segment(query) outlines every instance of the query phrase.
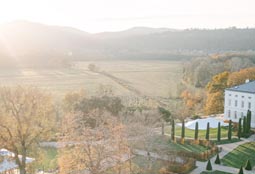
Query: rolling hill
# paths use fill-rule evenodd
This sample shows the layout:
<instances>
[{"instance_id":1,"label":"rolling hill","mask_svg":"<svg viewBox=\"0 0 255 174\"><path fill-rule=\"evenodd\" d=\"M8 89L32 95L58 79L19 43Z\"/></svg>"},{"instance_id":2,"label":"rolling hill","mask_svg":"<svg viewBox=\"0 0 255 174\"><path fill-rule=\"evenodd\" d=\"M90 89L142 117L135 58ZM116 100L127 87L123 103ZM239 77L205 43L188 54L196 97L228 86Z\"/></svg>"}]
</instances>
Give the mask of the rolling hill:
<instances>
[{"instance_id":1,"label":"rolling hill","mask_svg":"<svg viewBox=\"0 0 255 174\"><path fill-rule=\"evenodd\" d=\"M230 51L238 51L255 50L255 29L238 29L234 28L211 30L199 30L195 29L185 30L177 30L165 28L158 28L136 27L128 30L117 32L108 32L92 34L70 27L52 26L24 21L16 21L0 25L0 65L5 66L20 65L56 67L54 66L68 66L68 62L74 60L103 60L116 59L120 60L124 59L133 60L170 60L189 59L193 57L201 56L213 53L218 53Z\"/></svg>"}]
</instances>

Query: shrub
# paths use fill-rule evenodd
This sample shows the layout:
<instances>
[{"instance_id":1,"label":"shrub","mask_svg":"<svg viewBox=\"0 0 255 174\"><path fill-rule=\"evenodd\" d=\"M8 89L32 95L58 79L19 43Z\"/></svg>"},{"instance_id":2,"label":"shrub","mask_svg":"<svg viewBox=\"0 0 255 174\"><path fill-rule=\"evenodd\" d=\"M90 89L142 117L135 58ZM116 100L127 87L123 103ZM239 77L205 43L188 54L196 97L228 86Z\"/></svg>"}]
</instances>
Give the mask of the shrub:
<instances>
[{"instance_id":1,"label":"shrub","mask_svg":"<svg viewBox=\"0 0 255 174\"><path fill-rule=\"evenodd\" d=\"M240 140L241 136L242 128L242 124L241 123L242 119L240 117L239 121L238 130L238 137Z\"/></svg>"},{"instance_id":2,"label":"shrub","mask_svg":"<svg viewBox=\"0 0 255 174\"><path fill-rule=\"evenodd\" d=\"M210 128L210 123L208 121L207 125L206 134L206 138L205 136L206 140L209 140Z\"/></svg>"},{"instance_id":3,"label":"shrub","mask_svg":"<svg viewBox=\"0 0 255 174\"><path fill-rule=\"evenodd\" d=\"M232 120L229 121L228 134L228 140L231 140L232 136Z\"/></svg>"},{"instance_id":4,"label":"shrub","mask_svg":"<svg viewBox=\"0 0 255 174\"><path fill-rule=\"evenodd\" d=\"M206 168L206 170L211 171L212 170L212 166L209 158Z\"/></svg>"},{"instance_id":5,"label":"shrub","mask_svg":"<svg viewBox=\"0 0 255 174\"><path fill-rule=\"evenodd\" d=\"M172 125L171 134L171 139L174 143L175 139L175 122L173 118L172 120L171 127Z\"/></svg>"},{"instance_id":6,"label":"shrub","mask_svg":"<svg viewBox=\"0 0 255 174\"><path fill-rule=\"evenodd\" d=\"M218 153L215 161L215 164L220 164L221 162L219 156L219 155Z\"/></svg>"},{"instance_id":7,"label":"shrub","mask_svg":"<svg viewBox=\"0 0 255 174\"><path fill-rule=\"evenodd\" d=\"M198 122L196 122L195 127L195 132L194 139L197 140L198 138Z\"/></svg>"},{"instance_id":8,"label":"shrub","mask_svg":"<svg viewBox=\"0 0 255 174\"><path fill-rule=\"evenodd\" d=\"M219 121L218 123L218 128L217 137L217 141L220 142L221 140L221 125Z\"/></svg>"},{"instance_id":9,"label":"shrub","mask_svg":"<svg viewBox=\"0 0 255 174\"><path fill-rule=\"evenodd\" d=\"M251 112L249 109L247 112L247 124L246 129L247 127L246 132L248 135L250 133L251 125Z\"/></svg>"},{"instance_id":10,"label":"shrub","mask_svg":"<svg viewBox=\"0 0 255 174\"><path fill-rule=\"evenodd\" d=\"M245 168L247 170L252 170L252 166L251 165L250 160L247 160Z\"/></svg>"},{"instance_id":11,"label":"shrub","mask_svg":"<svg viewBox=\"0 0 255 174\"><path fill-rule=\"evenodd\" d=\"M243 167L241 166L239 171L238 174L243 174Z\"/></svg>"}]
</instances>

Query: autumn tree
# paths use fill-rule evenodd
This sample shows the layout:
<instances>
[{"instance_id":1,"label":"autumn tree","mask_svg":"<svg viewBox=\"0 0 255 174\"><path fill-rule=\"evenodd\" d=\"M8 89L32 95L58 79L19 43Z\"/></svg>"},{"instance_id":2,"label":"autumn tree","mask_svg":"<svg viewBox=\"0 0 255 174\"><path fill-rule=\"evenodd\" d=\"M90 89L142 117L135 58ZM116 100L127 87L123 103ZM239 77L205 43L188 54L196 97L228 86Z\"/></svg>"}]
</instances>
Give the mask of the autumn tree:
<instances>
[{"instance_id":1,"label":"autumn tree","mask_svg":"<svg viewBox=\"0 0 255 174\"><path fill-rule=\"evenodd\" d=\"M172 118L171 116L171 112L166 109L162 107L159 107L158 110L161 116L161 120L160 118L161 122L162 128L162 135L164 135L164 129L165 121L167 123L171 122Z\"/></svg>"},{"instance_id":2,"label":"autumn tree","mask_svg":"<svg viewBox=\"0 0 255 174\"><path fill-rule=\"evenodd\" d=\"M68 147L61 150L61 155L59 158L60 173L81 172L88 172L92 174L101 174L108 168L115 166L116 173L121 173L122 168L123 156L125 154L130 154L130 150L126 140L127 140L126 136L125 127L121 122L119 115L119 113L123 107L119 98L105 95L98 97L86 97L86 95L80 97L80 95L74 95L74 98L71 97L75 104L68 108L71 110L66 110L62 125L62 131L63 137L61 137L60 142L70 142ZM75 100L75 96L77 96L77 100ZM70 162L66 161L70 159Z\"/></svg>"},{"instance_id":3,"label":"autumn tree","mask_svg":"<svg viewBox=\"0 0 255 174\"><path fill-rule=\"evenodd\" d=\"M214 114L223 113L224 109L224 89L228 87L227 84L229 73L230 72L223 72L213 77L211 82L208 83L206 87L207 94L207 98L205 108L206 113L209 114Z\"/></svg>"},{"instance_id":4,"label":"autumn tree","mask_svg":"<svg viewBox=\"0 0 255 174\"><path fill-rule=\"evenodd\" d=\"M228 84L228 86L232 86L239 85L245 83L246 78L247 79L251 80L255 80L255 68L253 67L248 68L242 69L239 71L234 72L229 75Z\"/></svg>"},{"instance_id":5,"label":"autumn tree","mask_svg":"<svg viewBox=\"0 0 255 174\"><path fill-rule=\"evenodd\" d=\"M53 125L55 117L55 113L53 103L50 96L36 88L30 87L16 86L18 87L1 87L0 90L0 136L1 146L13 152L16 163L20 171L20 174L26 174L26 158L29 153L36 147L38 142L44 138L48 137L50 132L53 128Z\"/></svg>"},{"instance_id":6,"label":"autumn tree","mask_svg":"<svg viewBox=\"0 0 255 174\"><path fill-rule=\"evenodd\" d=\"M60 168L60 173L84 172L88 172L92 174L102 174L105 170L114 166L116 167L117 173L121 173L121 165L124 159L125 159L125 155L131 153L125 136L124 125L118 122L117 118L112 116L107 112L103 112L103 119L98 117L96 125L92 127L86 123L86 119L83 115L78 113L66 116L63 122L63 136L60 142L70 142L68 146L60 150L59 164ZM92 110L93 115L97 114L102 113L95 110Z\"/></svg>"},{"instance_id":7,"label":"autumn tree","mask_svg":"<svg viewBox=\"0 0 255 174\"><path fill-rule=\"evenodd\" d=\"M184 103L186 108L184 108L190 110L193 114L196 113L200 112L202 110L204 102L204 92L202 90L196 89L187 89L182 92L180 97L181 97Z\"/></svg>"}]
</instances>

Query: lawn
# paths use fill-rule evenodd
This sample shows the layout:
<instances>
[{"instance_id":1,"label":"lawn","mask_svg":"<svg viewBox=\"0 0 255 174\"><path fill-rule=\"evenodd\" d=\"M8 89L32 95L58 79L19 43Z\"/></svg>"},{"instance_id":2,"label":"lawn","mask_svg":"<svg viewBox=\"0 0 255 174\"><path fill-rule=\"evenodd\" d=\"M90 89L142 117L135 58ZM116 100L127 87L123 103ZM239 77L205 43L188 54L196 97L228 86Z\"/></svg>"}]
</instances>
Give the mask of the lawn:
<instances>
[{"instance_id":1,"label":"lawn","mask_svg":"<svg viewBox=\"0 0 255 174\"><path fill-rule=\"evenodd\" d=\"M239 146L225 156L224 157L222 160L222 163L225 165L237 168L240 168L240 165L245 166L247 160L249 159L251 163L252 166L255 166L255 142L249 142L251 143L246 143L242 145Z\"/></svg>"},{"instance_id":2,"label":"lawn","mask_svg":"<svg viewBox=\"0 0 255 174\"><path fill-rule=\"evenodd\" d=\"M207 172L209 171L204 171L201 173L199 174L233 174L231 173L221 171L215 170L216 171L211 171Z\"/></svg>"},{"instance_id":3,"label":"lawn","mask_svg":"<svg viewBox=\"0 0 255 174\"><path fill-rule=\"evenodd\" d=\"M185 128L185 137L192 138L194 138L195 131L191 129ZM216 128L210 128L210 139L216 139L217 137L217 133L218 129ZM221 127L221 138L226 138L228 134L228 128L224 127ZM207 130L199 130L198 137L201 139L205 139L206 131ZM175 135L177 136L181 136L181 128L180 126L176 126L175 129ZM170 126L166 126L165 128L165 132L169 134L170 134L171 130L171 127Z\"/></svg>"},{"instance_id":4,"label":"lawn","mask_svg":"<svg viewBox=\"0 0 255 174\"><path fill-rule=\"evenodd\" d=\"M189 144L186 142L185 144L173 143L170 141L170 137L168 136L164 136L156 135L158 136L154 136L149 140L145 142L138 141L136 142L134 147L138 149L147 149L150 151L155 152L159 152L180 151L191 152L198 153L203 152L207 150L207 147L201 145Z\"/></svg>"},{"instance_id":5,"label":"lawn","mask_svg":"<svg viewBox=\"0 0 255 174\"><path fill-rule=\"evenodd\" d=\"M58 152L56 148L48 147L46 148L40 148L40 149L37 153L37 157L34 159L36 159L35 164L34 163L36 169L40 169L45 171L54 170L58 167L57 160L57 158Z\"/></svg>"}]
</instances>

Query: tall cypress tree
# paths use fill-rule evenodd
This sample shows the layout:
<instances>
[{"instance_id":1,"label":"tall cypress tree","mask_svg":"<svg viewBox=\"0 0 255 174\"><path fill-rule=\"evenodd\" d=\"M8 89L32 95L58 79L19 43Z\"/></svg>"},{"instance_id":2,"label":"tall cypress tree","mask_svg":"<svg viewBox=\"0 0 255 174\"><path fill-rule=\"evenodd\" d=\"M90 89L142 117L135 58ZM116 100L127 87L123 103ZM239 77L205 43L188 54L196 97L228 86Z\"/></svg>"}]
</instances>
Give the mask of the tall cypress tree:
<instances>
[{"instance_id":1,"label":"tall cypress tree","mask_svg":"<svg viewBox=\"0 0 255 174\"><path fill-rule=\"evenodd\" d=\"M195 132L194 139L197 140L198 138L198 122L196 122L195 127Z\"/></svg>"},{"instance_id":2,"label":"tall cypress tree","mask_svg":"<svg viewBox=\"0 0 255 174\"><path fill-rule=\"evenodd\" d=\"M218 122L218 126L217 137L217 141L220 142L221 140L221 124L222 123Z\"/></svg>"},{"instance_id":3,"label":"tall cypress tree","mask_svg":"<svg viewBox=\"0 0 255 174\"><path fill-rule=\"evenodd\" d=\"M210 129L210 123L208 121L207 125L206 134L206 138L205 136L206 140L209 140L209 136L210 132L209 133Z\"/></svg>"},{"instance_id":4,"label":"tall cypress tree","mask_svg":"<svg viewBox=\"0 0 255 174\"><path fill-rule=\"evenodd\" d=\"M171 134L171 140L174 141L175 141L175 123L174 119L172 119L172 123Z\"/></svg>"},{"instance_id":5,"label":"tall cypress tree","mask_svg":"<svg viewBox=\"0 0 255 174\"><path fill-rule=\"evenodd\" d=\"M241 138L242 130L242 122L241 124L242 120L240 117L239 121L238 130L238 138L240 139Z\"/></svg>"},{"instance_id":6,"label":"tall cypress tree","mask_svg":"<svg viewBox=\"0 0 255 174\"><path fill-rule=\"evenodd\" d=\"M232 136L232 120L229 120L229 124L228 133L228 140L231 140Z\"/></svg>"},{"instance_id":7,"label":"tall cypress tree","mask_svg":"<svg viewBox=\"0 0 255 174\"><path fill-rule=\"evenodd\" d=\"M250 133L251 125L251 112L249 109L247 112L247 122L246 133L249 134Z\"/></svg>"},{"instance_id":8,"label":"tall cypress tree","mask_svg":"<svg viewBox=\"0 0 255 174\"><path fill-rule=\"evenodd\" d=\"M185 123L183 119L182 124L182 129L181 136L184 140L185 136Z\"/></svg>"},{"instance_id":9,"label":"tall cypress tree","mask_svg":"<svg viewBox=\"0 0 255 174\"><path fill-rule=\"evenodd\" d=\"M247 118L245 116L243 119L243 136L247 135L246 134L247 124Z\"/></svg>"}]
</instances>

